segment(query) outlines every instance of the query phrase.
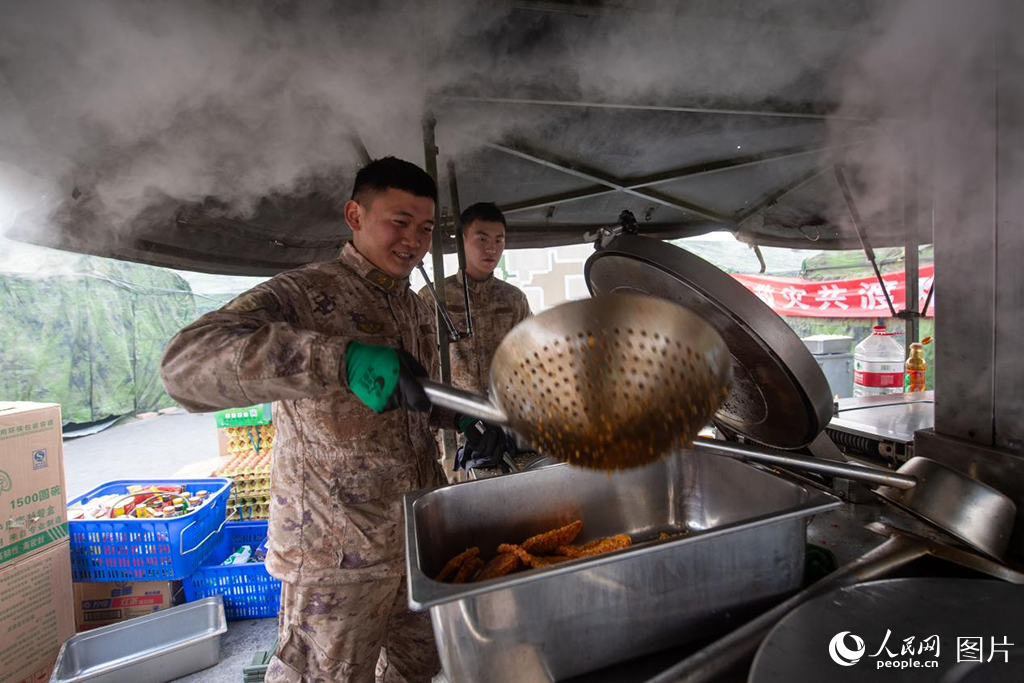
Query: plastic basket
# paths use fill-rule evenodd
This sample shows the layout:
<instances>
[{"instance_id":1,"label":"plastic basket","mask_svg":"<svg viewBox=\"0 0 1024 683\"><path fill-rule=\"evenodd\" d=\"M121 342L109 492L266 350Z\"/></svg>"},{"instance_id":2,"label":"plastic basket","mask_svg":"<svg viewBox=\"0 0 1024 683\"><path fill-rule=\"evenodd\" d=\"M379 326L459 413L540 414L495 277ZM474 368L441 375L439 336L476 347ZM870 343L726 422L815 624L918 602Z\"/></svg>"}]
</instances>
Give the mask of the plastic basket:
<instances>
[{"instance_id":1,"label":"plastic basket","mask_svg":"<svg viewBox=\"0 0 1024 683\"><path fill-rule=\"evenodd\" d=\"M268 525L267 521L231 522L226 524L215 549L204 564L182 582L186 601L192 601L216 595L223 596L225 612L229 620L271 617L276 617L279 610L281 582L269 575L264 563L252 563L224 566L219 564L244 545L249 545L253 552L266 537Z\"/></svg>"},{"instance_id":2,"label":"plastic basket","mask_svg":"<svg viewBox=\"0 0 1024 683\"><path fill-rule=\"evenodd\" d=\"M231 483L227 478L203 479L120 480L108 482L69 502L68 507L81 505L98 496L123 493L129 485L184 484L191 491L206 489L211 494L198 508L180 517L164 519L147 518L143 519L125 518L94 520L69 520L68 527L71 546L72 577L74 582L95 582L181 580L193 572L215 548L218 533L226 522L227 506Z\"/></svg>"}]
</instances>

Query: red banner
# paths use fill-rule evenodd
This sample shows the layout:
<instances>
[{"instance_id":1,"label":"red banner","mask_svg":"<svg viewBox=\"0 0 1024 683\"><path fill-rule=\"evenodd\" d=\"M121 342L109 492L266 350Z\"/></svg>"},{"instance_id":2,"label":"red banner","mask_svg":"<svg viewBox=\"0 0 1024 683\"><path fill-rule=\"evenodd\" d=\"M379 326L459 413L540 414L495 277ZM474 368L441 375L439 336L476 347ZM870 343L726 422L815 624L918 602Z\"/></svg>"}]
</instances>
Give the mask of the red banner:
<instances>
[{"instance_id":1,"label":"red banner","mask_svg":"<svg viewBox=\"0 0 1024 683\"><path fill-rule=\"evenodd\" d=\"M881 285L874 276L870 277L830 281L810 281L794 278L734 274L733 276L780 315L787 316L847 318L852 317L884 318L891 316ZM883 275L886 290L896 311L904 310L906 301L906 284L903 270ZM918 290L918 310L921 310L934 281L934 265L920 267ZM929 305L928 316L934 316L936 301L934 295Z\"/></svg>"}]
</instances>

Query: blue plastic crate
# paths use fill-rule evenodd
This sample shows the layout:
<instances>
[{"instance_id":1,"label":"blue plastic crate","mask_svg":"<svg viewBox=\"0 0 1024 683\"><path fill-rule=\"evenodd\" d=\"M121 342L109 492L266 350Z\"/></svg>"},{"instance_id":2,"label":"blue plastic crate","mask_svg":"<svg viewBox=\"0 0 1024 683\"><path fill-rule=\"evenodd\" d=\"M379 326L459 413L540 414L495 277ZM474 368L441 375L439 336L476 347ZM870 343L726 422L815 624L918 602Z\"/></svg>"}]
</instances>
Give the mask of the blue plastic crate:
<instances>
[{"instance_id":1,"label":"blue plastic crate","mask_svg":"<svg viewBox=\"0 0 1024 683\"><path fill-rule=\"evenodd\" d=\"M229 479L202 479L120 480L108 482L69 502L68 507L79 506L99 496L124 493L129 485L185 484L189 491L207 490L210 494L203 504L183 516L165 519L150 518L138 519L122 517L115 519L91 520L68 520L73 582L94 582L180 580L192 573L213 550L217 542L217 535L225 523L231 484Z\"/></svg>"},{"instance_id":2,"label":"blue plastic crate","mask_svg":"<svg viewBox=\"0 0 1024 683\"><path fill-rule=\"evenodd\" d=\"M216 547L204 564L182 582L187 602L217 595L223 596L225 613L229 620L271 617L276 617L279 610L281 582L269 575L264 563L249 563L242 565L220 565L223 561L244 545L249 545L253 553L267 535L268 521L230 522L225 525Z\"/></svg>"}]
</instances>

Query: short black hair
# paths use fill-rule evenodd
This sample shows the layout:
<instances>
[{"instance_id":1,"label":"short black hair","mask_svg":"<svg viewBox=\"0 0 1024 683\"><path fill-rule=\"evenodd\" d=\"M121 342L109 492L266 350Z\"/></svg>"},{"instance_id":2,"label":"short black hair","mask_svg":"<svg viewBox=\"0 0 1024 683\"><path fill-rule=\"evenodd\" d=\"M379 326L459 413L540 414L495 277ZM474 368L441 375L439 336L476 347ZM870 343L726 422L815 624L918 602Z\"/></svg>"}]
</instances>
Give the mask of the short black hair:
<instances>
[{"instance_id":1,"label":"short black hair","mask_svg":"<svg viewBox=\"0 0 1024 683\"><path fill-rule=\"evenodd\" d=\"M488 202L479 202L470 206L463 211L460 217L460 222L463 233L467 230L470 225L475 221L500 222L503 226L507 228L506 218L496 204Z\"/></svg>"},{"instance_id":2,"label":"short black hair","mask_svg":"<svg viewBox=\"0 0 1024 683\"><path fill-rule=\"evenodd\" d=\"M422 169L415 164L390 156L371 161L358 171L353 186L352 199L363 204L367 203L373 196L392 188L404 191L419 197L425 197L437 201L437 187L434 179Z\"/></svg>"}]
</instances>

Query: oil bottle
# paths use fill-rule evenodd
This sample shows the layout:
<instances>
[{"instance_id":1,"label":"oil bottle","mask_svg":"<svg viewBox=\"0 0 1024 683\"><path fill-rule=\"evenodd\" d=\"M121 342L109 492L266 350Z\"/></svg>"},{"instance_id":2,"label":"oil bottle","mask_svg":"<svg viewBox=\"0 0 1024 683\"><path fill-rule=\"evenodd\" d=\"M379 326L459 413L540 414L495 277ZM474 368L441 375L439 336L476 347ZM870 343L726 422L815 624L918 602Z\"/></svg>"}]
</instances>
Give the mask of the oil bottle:
<instances>
[{"instance_id":1,"label":"oil bottle","mask_svg":"<svg viewBox=\"0 0 1024 683\"><path fill-rule=\"evenodd\" d=\"M926 390L926 375L927 365L924 355L924 345L931 341L931 337L926 337L921 343L917 342L911 343L908 357L905 364L906 392L921 392Z\"/></svg>"}]
</instances>

